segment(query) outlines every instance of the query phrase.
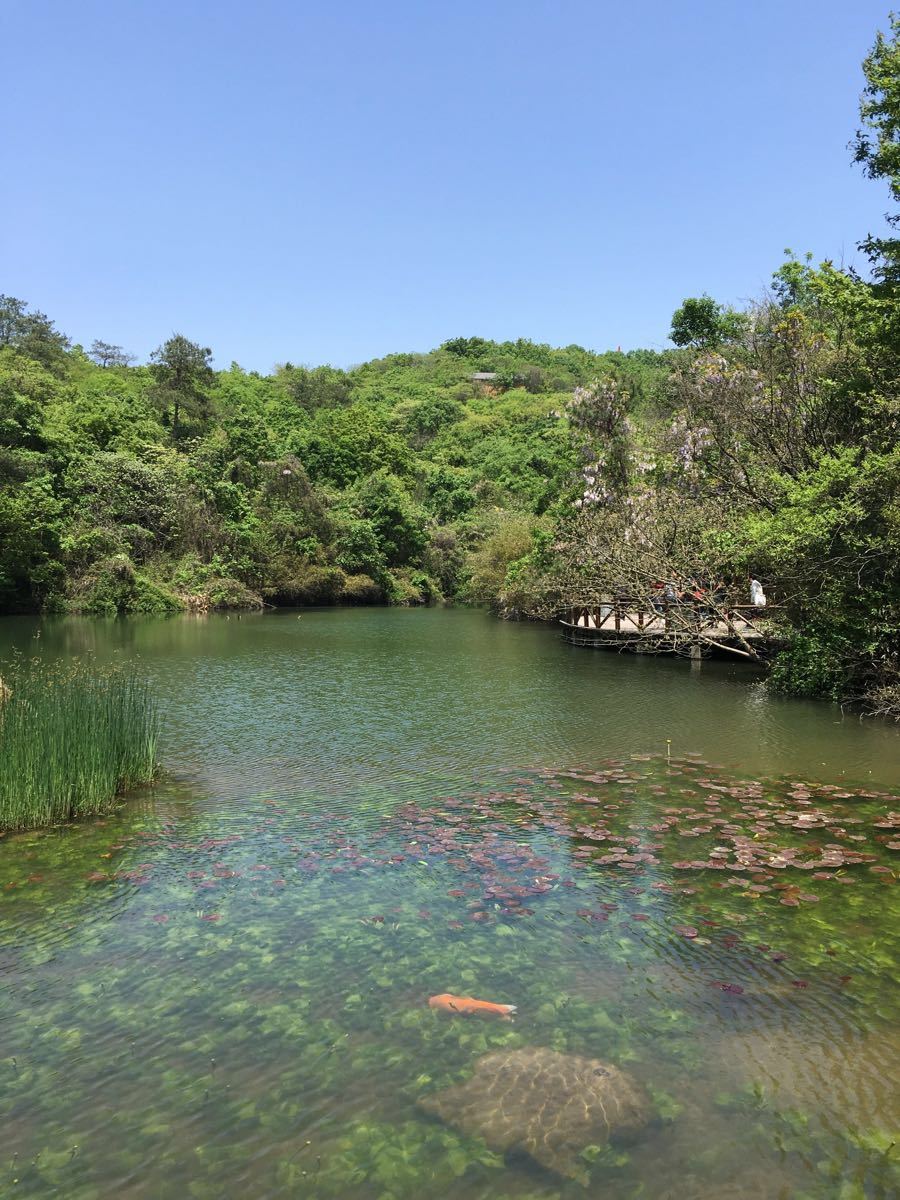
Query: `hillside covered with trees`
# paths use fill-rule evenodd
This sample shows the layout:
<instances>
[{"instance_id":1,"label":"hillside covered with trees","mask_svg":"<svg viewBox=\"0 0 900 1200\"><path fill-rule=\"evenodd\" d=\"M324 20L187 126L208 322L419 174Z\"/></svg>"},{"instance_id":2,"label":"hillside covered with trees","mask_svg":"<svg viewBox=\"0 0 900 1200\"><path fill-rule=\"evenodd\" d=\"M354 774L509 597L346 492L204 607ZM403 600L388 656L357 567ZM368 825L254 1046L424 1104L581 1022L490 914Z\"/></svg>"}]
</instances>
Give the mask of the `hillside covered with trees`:
<instances>
[{"instance_id":1,"label":"hillside covered with trees","mask_svg":"<svg viewBox=\"0 0 900 1200\"><path fill-rule=\"evenodd\" d=\"M508 564L530 550L533 533L552 530L554 509L569 492L577 461L563 411L575 387L611 373L626 379L635 399L652 390L665 370L665 354L594 355L578 347L556 350L526 342L496 344L476 338L452 340L430 354L398 354L349 370L282 365L271 376L210 367L211 351L178 334L166 340L145 366L132 366L121 348L97 341L89 352L70 344L45 315L5 296L0 306L0 600L3 612L41 610L111 614L245 606L369 602L410 603L457 599L497 602Z\"/></svg>"}]
</instances>

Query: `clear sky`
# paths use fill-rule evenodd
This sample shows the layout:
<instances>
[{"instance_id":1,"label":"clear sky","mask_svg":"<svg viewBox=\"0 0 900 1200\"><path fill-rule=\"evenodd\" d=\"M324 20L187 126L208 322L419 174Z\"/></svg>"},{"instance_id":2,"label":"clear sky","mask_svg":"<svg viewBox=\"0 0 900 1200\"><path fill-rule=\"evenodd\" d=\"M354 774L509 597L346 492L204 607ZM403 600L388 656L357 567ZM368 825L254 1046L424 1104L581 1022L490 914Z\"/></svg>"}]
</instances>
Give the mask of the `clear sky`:
<instances>
[{"instance_id":1,"label":"clear sky","mask_svg":"<svg viewBox=\"0 0 900 1200\"><path fill-rule=\"evenodd\" d=\"M787 248L864 265L854 246L868 232L882 230L888 189L863 178L846 148L856 125L862 61L889 9L870 0L455 0L317 0L0 0L0 48L6 100L0 190L0 289L44 310L76 341L111 340L142 358L175 330L212 347L218 364L267 371L278 361L347 365L395 351L426 350L458 334L582 344L595 350L666 345L670 314L684 296L705 292L732 304L759 294Z\"/></svg>"}]
</instances>

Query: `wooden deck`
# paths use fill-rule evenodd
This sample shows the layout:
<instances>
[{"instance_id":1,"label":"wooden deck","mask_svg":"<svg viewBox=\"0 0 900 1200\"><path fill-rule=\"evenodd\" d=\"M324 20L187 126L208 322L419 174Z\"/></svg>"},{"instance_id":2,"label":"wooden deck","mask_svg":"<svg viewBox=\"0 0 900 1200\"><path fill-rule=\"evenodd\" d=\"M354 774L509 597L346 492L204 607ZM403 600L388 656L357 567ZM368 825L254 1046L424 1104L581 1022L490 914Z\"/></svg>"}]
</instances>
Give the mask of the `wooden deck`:
<instances>
[{"instance_id":1,"label":"wooden deck","mask_svg":"<svg viewBox=\"0 0 900 1200\"><path fill-rule=\"evenodd\" d=\"M770 606L734 605L710 607L702 602L658 602L647 604L633 600L617 600L589 606L576 606L561 618L564 639L574 645L601 648L630 649L646 653L681 653L691 657L699 657L717 650L736 654L742 657L755 658L771 636L766 626L766 618L777 610Z\"/></svg>"}]
</instances>

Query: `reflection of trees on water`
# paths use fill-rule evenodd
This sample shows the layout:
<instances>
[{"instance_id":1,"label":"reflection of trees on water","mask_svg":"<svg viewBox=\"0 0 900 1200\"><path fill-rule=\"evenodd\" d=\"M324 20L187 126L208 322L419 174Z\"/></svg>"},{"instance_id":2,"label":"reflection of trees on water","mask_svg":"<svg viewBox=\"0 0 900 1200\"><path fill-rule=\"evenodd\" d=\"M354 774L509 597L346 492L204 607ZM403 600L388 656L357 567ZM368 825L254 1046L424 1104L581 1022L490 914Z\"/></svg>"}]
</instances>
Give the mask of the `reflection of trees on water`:
<instances>
[{"instance_id":1,"label":"reflection of trees on water","mask_svg":"<svg viewBox=\"0 0 900 1200\"><path fill-rule=\"evenodd\" d=\"M163 715L161 754L165 766L230 799L265 786L291 793L306 786L329 786L337 774L349 789L373 779L404 796L429 786L428 778L500 763L595 762L599 753L624 756L633 751L663 751L670 737L674 754L697 751L750 772L806 771L889 782L896 776L897 729L875 721L862 723L821 702L779 699L753 683L741 664L707 663L694 676L667 659L576 653L560 643L555 630L497 621L486 614L459 610L355 610L106 619L77 617L5 618L0 624L0 668L12 649L46 658L88 657L102 666L112 662L132 663L148 678Z\"/></svg>"},{"instance_id":2,"label":"reflection of trees on water","mask_svg":"<svg viewBox=\"0 0 900 1200\"><path fill-rule=\"evenodd\" d=\"M73 657L89 655L100 661L114 660L124 655L151 656L148 661L160 660L164 663L174 658L179 660L202 653L204 657L233 658L235 653L235 626L258 621L262 613L223 613L219 614L181 614L165 617L135 614L127 617L48 615L40 617L6 617L0 630L0 660L14 648L25 654Z\"/></svg>"}]
</instances>

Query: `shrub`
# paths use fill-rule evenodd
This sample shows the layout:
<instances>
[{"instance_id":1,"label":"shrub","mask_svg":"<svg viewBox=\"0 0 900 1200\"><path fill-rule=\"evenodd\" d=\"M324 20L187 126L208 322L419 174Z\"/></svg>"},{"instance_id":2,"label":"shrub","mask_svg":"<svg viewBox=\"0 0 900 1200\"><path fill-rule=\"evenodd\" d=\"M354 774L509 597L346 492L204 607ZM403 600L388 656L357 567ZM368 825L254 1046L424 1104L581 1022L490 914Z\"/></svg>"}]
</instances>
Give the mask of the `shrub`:
<instances>
[{"instance_id":1,"label":"shrub","mask_svg":"<svg viewBox=\"0 0 900 1200\"><path fill-rule=\"evenodd\" d=\"M815 635L797 634L775 658L769 679L774 691L807 698L824 697L839 699L845 694L847 683L848 661L852 647L840 640L822 638Z\"/></svg>"},{"instance_id":2,"label":"shrub","mask_svg":"<svg viewBox=\"0 0 900 1200\"><path fill-rule=\"evenodd\" d=\"M509 511L498 514L493 527L486 535L480 545L471 555L468 562L468 577L467 592L470 599L477 603L498 607L510 565L530 552L533 545L533 535L538 524L535 518L527 514Z\"/></svg>"},{"instance_id":3,"label":"shrub","mask_svg":"<svg viewBox=\"0 0 900 1200\"><path fill-rule=\"evenodd\" d=\"M366 574L347 575L340 597L341 602L352 604L377 604L384 600L384 592L381 586Z\"/></svg>"},{"instance_id":4,"label":"shrub","mask_svg":"<svg viewBox=\"0 0 900 1200\"><path fill-rule=\"evenodd\" d=\"M320 566L299 560L296 564L294 574L289 578L279 578L278 582L265 590L266 597L278 603L295 604L332 604L338 601L344 589L347 577L339 567Z\"/></svg>"},{"instance_id":5,"label":"shrub","mask_svg":"<svg viewBox=\"0 0 900 1200\"><path fill-rule=\"evenodd\" d=\"M388 597L391 604L411 606L424 605L442 600L442 596L439 588L435 581L423 570L398 569L390 572Z\"/></svg>"},{"instance_id":6,"label":"shrub","mask_svg":"<svg viewBox=\"0 0 900 1200\"><path fill-rule=\"evenodd\" d=\"M183 611L185 605L174 593L135 569L134 565L126 554L117 554L90 567L72 583L67 607L72 611L97 615L114 616L120 613L140 613L162 615Z\"/></svg>"},{"instance_id":7,"label":"shrub","mask_svg":"<svg viewBox=\"0 0 900 1200\"><path fill-rule=\"evenodd\" d=\"M240 581L229 576L212 575L208 578L201 588L199 593L194 595L188 602L190 607L201 610L248 609L261 609L263 605L262 599L256 592Z\"/></svg>"}]
</instances>

